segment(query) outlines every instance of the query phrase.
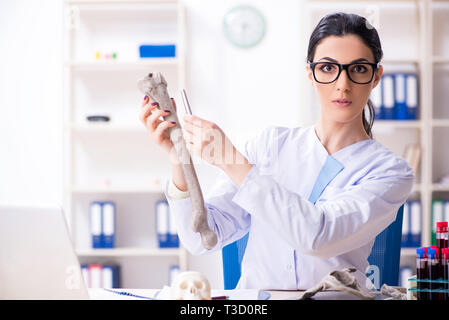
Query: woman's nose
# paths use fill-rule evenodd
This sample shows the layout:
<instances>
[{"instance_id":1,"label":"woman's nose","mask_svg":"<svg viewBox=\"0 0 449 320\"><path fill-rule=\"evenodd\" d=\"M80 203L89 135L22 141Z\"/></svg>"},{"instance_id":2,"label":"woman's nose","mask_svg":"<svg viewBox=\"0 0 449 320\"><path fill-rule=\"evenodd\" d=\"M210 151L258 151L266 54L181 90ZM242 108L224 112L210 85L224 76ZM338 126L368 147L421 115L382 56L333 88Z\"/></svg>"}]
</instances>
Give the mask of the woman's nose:
<instances>
[{"instance_id":1,"label":"woman's nose","mask_svg":"<svg viewBox=\"0 0 449 320\"><path fill-rule=\"evenodd\" d=\"M336 82L337 89L342 91L346 91L350 89L351 81L349 78L346 70L342 70Z\"/></svg>"}]
</instances>

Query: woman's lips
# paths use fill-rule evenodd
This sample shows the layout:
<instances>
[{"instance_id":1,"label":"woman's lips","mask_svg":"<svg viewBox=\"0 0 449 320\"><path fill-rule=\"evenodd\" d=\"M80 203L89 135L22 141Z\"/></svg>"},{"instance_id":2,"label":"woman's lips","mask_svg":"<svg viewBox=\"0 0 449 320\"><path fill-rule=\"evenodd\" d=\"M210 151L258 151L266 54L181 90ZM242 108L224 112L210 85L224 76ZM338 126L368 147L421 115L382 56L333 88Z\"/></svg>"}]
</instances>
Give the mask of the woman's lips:
<instances>
[{"instance_id":1,"label":"woman's lips","mask_svg":"<svg viewBox=\"0 0 449 320\"><path fill-rule=\"evenodd\" d=\"M336 99L338 100L333 100L332 102L339 107L346 107L350 105L353 102L345 99Z\"/></svg>"}]
</instances>

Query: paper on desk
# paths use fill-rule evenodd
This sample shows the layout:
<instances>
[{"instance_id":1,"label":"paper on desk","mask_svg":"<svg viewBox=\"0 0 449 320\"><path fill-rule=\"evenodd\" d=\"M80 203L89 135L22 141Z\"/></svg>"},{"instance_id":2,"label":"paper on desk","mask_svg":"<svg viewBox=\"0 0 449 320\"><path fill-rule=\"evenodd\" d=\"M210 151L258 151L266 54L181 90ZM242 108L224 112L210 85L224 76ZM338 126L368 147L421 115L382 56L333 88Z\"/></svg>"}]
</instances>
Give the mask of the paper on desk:
<instances>
[{"instance_id":1,"label":"paper on desk","mask_svg":"<svg viewBox=\"0 0 449 320\"><path fill-rule=\"evenodd\" d=\"M143 299L138 297L127 295L123 295L114 292L124 292L135 293L135 290L127 289L114 289L92 288L88 289L89 298L92 300L141 300ZM140 296L145 296L152 297L154 294L154 290L149 290L153 292L138 292ZM140 290L143 291L145 290Z\"/></svg>"},{"instance_id":2,"label":"paper on desk","mask_svg":"<svg viewBox=\"0 0 449 320\"><path fill-rule=\"evenodd\" d=\"M227 290L211 289L211 297L224 296L228 296L230 300L251 300L268 299L269 294L265 292L261 296L261 291L257 289L243 289ZM162 290L156 295L156 298L160 300L171 300L171 286L164 286Z\"/></svg>"}]
</instances>

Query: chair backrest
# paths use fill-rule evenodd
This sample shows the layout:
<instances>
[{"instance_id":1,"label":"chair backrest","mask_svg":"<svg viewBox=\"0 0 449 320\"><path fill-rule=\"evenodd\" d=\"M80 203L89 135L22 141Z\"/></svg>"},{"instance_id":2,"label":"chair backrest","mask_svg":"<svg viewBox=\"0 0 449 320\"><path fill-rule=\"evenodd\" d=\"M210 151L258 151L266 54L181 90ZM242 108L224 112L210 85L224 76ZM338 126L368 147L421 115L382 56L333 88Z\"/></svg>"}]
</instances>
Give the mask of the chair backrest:
<instances>
[{"instance_id":1,"label":"chair backrest","mask_svg":"<svg viewBox=\"0 0 449 320\"><path fill-rule=\"evenodd\" d=\"M391 224L381 233L376 238L371 253L368 259L370 265L367 277L371 279L377 288L384 283L391 286L397 286L399 279L399 271L403 212L403 206L401 206L397 213L396 220ZM241 264L248 240L249 232L244 237L222 248L224 290L230 290L235 288L241 276Z\"/></svg>"},{"instance_id":2,"label":"chair backrest","mask_svg":"<svg viewBox=\"0 0 449 320\"><path fill-rule=\"evenodd\" d=\"M370 274L366 274L374 283L377 289L383 284L386 284L390 286L397 286L399 281L400 254L401 246L403 212L404 206L401 206L397 213L396 220L392 223L381 233L376 237L370 256L367 258L370 265L369 270Z\"/></svg>"}]
</instances>

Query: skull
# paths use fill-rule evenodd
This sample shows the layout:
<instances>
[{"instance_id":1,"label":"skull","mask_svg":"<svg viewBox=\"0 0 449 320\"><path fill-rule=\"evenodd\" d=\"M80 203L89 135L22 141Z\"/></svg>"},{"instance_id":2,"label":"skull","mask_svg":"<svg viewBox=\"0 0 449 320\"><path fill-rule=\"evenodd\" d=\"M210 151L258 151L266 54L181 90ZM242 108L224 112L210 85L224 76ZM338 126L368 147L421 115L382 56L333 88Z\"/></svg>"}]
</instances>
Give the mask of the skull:
<instances>
[{"instance_id":1,"label":"skull","mask_svg":"<svg viewBox=\"0 0 449 320\"><path fill-rule=\"evenodd\" d=\"M172 299L177 300L211 300L211 291L209 282L206 277L199 272L193 271L186 271L178 274L173 281L171 289L172 295Z\"/></svg>"}]
</instances>

